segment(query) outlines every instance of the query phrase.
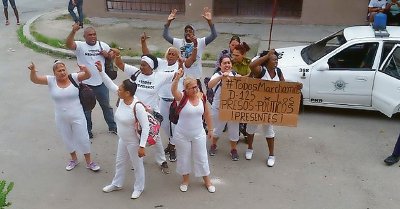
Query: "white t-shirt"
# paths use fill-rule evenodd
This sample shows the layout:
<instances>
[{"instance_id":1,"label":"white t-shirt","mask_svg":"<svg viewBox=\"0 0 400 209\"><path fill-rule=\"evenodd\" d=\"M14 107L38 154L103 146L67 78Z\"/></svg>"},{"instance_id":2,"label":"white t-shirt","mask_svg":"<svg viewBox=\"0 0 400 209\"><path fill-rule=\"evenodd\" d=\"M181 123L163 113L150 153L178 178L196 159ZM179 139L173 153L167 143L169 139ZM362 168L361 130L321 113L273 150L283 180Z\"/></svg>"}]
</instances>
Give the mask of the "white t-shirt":
<instances>
[{"instance_id":1,"label":"white t-shirt","mask_svg":"<svg viewBox=\"0 0 400 209\"><path fill-rule=\"evenodd\" d=\"M206 46L205 41L205 37L201 38L198 38L197 41L198 42L197 51L196 61L192 64L190 68L185 69L185 72L186 76L189 76L196 79L200 79L202 76L202 55L204 50ZM183 58L189 58L193 50L193 43L188 43L183 39L173 38L173 46L179 49Z\"/></svg>"},{"instance_id":2,"label":"white t-shirt","mask_svg":"<svg viewBox=\"0 0 400 209\"><path fill-rule=\"evenodd\" d=\"M385 8L387 3L387 0L379 0L381 1L377 0L371 0L368 6L369 7L374 7Z\"/></svg>"},{"instance_id":3,"label":"white t-shirt","mask_svg":"<svg viewBox=\"0 0 400 209\"><path fill-rule=\"evenodd\" d=\"M165 60L158 58L157 57L159 66L157 68L157 72L167 72L171 73L172 72L174 73L178 71L179 67L179 63L177 62L174 64L169 66L167 60ZM171 90L172 80L171 80L167 82L166 82L162 88L160 89L158 93L159 97L164 98L173 98L173 96ZM183 79L180 79L178 86L178 90L183 90Z\"/></svg>"},{"instance_id":4,"label":"white t-shirt","mask_svg":"<svg viewBox=\"0 0 400 209\"><path fill-rule=\"evenodd\" d=\"M189 99L183 108L182 109L179 115L179 119L177 124L175 127L175 131L177 131L189 137L194 137L200 135L204 132L203 124L203 120L202 117L204 112L204 108L202 99L200 97L199 102L198 106L194 106L190 103Z\"/></svg>"},{"instance_id":5,"label":"white t-shirt","mask_svg":"<svg viewBox=\"0 0 400 209\"><path fill-rule=\"evenodd\" d=\"M96 60L97 61L101 61L103 70L104 72L104 68L105 58L99 53L101 52L99 44L99 40L94 46L89 45L85 42L81 41L75 41L76 45L77 46L75 51L74 52L77 58L77 62L79 65L83 65L87 66L90 71L91 75L92 76L88 79L83 81L83 83L94 86L97 86L102 84L102 80L98 71L95 65ZM102 49L108 52L110 48L106 43L102 42L101 43Z\"/></svg>"},{"instance_id":6,"label":"white t-shirt","mask_svg":"<svg viewBox=\"0 0 400 209\"><path fill-rule=\"evenodd\" d=\"M161 88L165 88L163 86L172 80L175 73L173 72L165 72L155 71L150 75L145 75L140 72L136 79L137 89L135 94L137 98L145 104L150 106L155 111L159 112L159 96L158 94ZM140 69L131 65L125 64L124 68L124 72L130 77L138 71L140 71Z\"/></svg>"},{"instance_id":7,"label":"white t-shirt","mask_svg":"<svg viewBox=\"0 0 400 209\"><path fill-rule=\"evenodd\" d=\"M79 95L79 90L71 83L68 87L62 88L60 88L57 84L56 77L51 75L46 75L47 79L48 85L50 92L51 97L53 100L55 104L55 112L57 116L57 114L70 115L75 115L80 113L83 114L83 109L80 102ZM79 83L77 77L78 77L78 73L72 73L72 77L76 83Z\"/></svg>"},{"instance_id":8,"label":"white t-shirt","mask_svg":"<svg viewBox=\"0 0 400 209\"><path fill-rule=\"evenodd\" d=\"M212 105L213 110L214 109L219 109L221 93L221 88L223 87L219 84L223 81L220 81L212 90L215 92ZM217 78L221 76L217 71L210 79L210 81ZM241 76L238 74L234 75L231 70L231 73L230 71L229 76ZM218 86L218 89L215 91L215 90Z\"/></svg>"},{"instance_id":9,"label":"white t-shirt","mask_svg":"<svg viewBox=\"0 0 400 209\"><path fill-rule=\"evenodd\" d=\"M145 147L147 140L149 131L149 127L148 114L145 110L144 106L139 103L136 107L136 116L139 122L142 126L142 134L139 138L136 132L134 124L135 120L135 117L133 109L135 103L139 101L135 95L134 99L130 105L126 105L123 99L120 99L118 106L114 115L114 118L117 126L118 132L117 133L121 140L128 142L133 142L141 147ZM103 70L100 74L103 80L109 91L113 93L118 94L118 86L114 84L112 80L108 77Z\"/></svg>"}]
</instances>

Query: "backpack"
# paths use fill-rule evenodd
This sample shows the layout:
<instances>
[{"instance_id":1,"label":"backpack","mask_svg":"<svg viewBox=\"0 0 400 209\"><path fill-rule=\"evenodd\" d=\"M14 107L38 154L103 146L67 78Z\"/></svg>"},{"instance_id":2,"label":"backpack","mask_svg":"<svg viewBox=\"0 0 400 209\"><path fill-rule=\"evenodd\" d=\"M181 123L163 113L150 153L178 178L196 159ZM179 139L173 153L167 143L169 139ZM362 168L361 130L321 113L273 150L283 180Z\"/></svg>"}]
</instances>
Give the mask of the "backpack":
<instances>
[{"instance_id":1,"label":"backpack","mask_svg":"<svg viewBox=\"0 0 400 209\"><path fill-rule=\"evenodd\" d=\"M171 123L176 124L177 124L179 119L179 115L181 111L186 104L188 100L188 98L185 92L182 98L179 102L179 103L174 99L170 106L169 115L169 119ZM206 102L206 95L204 94L202 94L202 100L204 109L205 108Z\"/></svg>"},{"instance_id":2,"label":"backpack","mask_svg":"<svg viewBox=\"0 0 400 209\"><path fill-rule=\"evenodd\" d=\"M76 83L71 74L69 74L68 77L71 82L75 87L79 89L79 96L80 102L82 106L84 111L90 111L95 107L96 103L96 97L94 91L87 85L80 82L79 85Z\"/></svg>"},{"instance_id":3,"label":"backpack","mask_svg":"<svg viewBox=\"0 0 400 209\"><path fill-rule=\"evenodd\" d=\"M105 62L104 65L105 73L111 78L109 79L115 80L117 77L117 71L119 70L114 68L113 59L109 58L105 58ZM101 45L101 42L99 41L100 50L103 51L103 49Z\"/></svg>"},{"instance_id":4,"label":"backpack","mask_svg":"<svg viewBox=\"0 0 400 209\"><path fill-rule=\"evenodd\" d=\"M212 88L208 88L208 84L210 80L210 77L206 77L204 80L204 84L205 84L207 91L206 89L207 99L211 105L213 103L213 99L216 92L221 85L222 87L222 82L218 83L214 91ZM219 75L223 75L222 74L220 70L216 70L215 73L218 73ZM231 71L234 77L235 76L238 74L234 71Z\"/></svg>"},{"instance_id":5,"label":"backpack","mask_svg":"<svg viewBox=\"0 0 400 209\"><path fill-rule=\"evenodd\" d=\"M142 131L142 129L136 115L136 106L139 102L141 104L145 107L148 117L148 118L150 129L149 134L147 140L147 145L150 146L156 144L156 140L159 136L159 132L163 118L160 113L158 113L154 111L149 110L142 102L138 101L134 105L133 109L135 118L135 124L134 122L135 129L139 137L140 138Z\"/></svg>"},{"instance_id":6,"label":"backpack","mask_svg":"<svg viewBox=\"0 0 400 209\"><path fill-rule=\"evenodd\" d=\"M261 71L259 79L260 78L261 78L265 75L267 71L266 67L262 66L262 70ZM277 67L276 69L278 77L279 77L279 81L281 79L282 73L281 69Z\"/></svg>"}]
</instances>

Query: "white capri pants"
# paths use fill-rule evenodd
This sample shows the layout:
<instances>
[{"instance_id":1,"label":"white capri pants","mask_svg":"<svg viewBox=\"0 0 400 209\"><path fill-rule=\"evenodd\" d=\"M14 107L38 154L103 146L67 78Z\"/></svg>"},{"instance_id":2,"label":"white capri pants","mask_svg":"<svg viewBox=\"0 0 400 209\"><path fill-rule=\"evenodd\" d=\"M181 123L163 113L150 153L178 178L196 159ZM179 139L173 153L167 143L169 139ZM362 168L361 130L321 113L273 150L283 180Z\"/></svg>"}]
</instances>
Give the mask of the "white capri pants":
<instances>
[{"instance_id":1,"label":"white capri pants","mask_svg":"<svg viewBox=\"0 0 400 209\"><path fill-rule=\"evenodd\" d=\"M69 153L73 153L77 150L84 154L90 153L90 142L88 134L87 127L86 119L82 111L82 114L72 113L62 112L64 113L57 113L56 111L55 118L56 126L67 149Z\"/></svg>"},{"instance_id":2,"label":"white capri pants","mask_svg":"<svg viewBox=\"0 0 400 209\"><path fill-rule=\"evenodd\" d=\"M219 118L219 109L216 109L212 108L212 116L214 128L213 135L214 133L214 137L220 137L220 136L223 132L223 130L225 126L225 124L227 124L228 130L228 134L229 140L234 141L238 141L239 139L239 123L230 121L229 122L225 121L221 121Z\"/></svg>"},{"instance_id":3,"label":"white capri pants","mask_svg":"<svg viewBox=\"0 0 400 209\"><path fill-rule=\"evenodd\" d=\"M170 123L169 116L169 112L170 106L172 102L166 101L161 98L160 101L160 113L163 117L163 120L161 124L161 128L164 132L169 138L169 143L172 143L170 144L175 145L172 134L174 130L174 126L176 125ZM172 124L172 128L171 126Z\"/></svg>"},{"instance_id":4,"label":"white capri pants","mask_svg":"<svg viewBox=\"0 0 400 209\"><path fill-rule=\"evenodd\" d=\"M275 137L275 133L273 127L273 125L269 124L261 124L262 131L266 139L267 138L273 138ZM255 134L256 131L259 124L247 124L246 132L249 134Z\"/></svg>"},{"instance_id":5,"label":"white capri pants","mask_svg":"<svg viewBox=\"0 0 400 209\"><path fill-rule=\"evenodd\" d=\"M118 144L117 154L116 158L115 175L112 181L112 185L119 187L122 187L124 182L126 171L126 166L130 160L133 166L135 179L134 184L134 191L143 191L145 183L145 172L143 162L143 157L141 158L138 157L138 152L139 146L137 142L129 142L119 139Z\"/></svg>"},{"instance_id":6,"label":"white capri pants","mask_svg":"<svg viewBox=\"0 0 400 209\"><path fill-rule=\"evenodd\" d=\"M178 131L174 132L174 136L176 145L177 155L177 159L176 172L181 175L186 175L191 173L192 169L191 165L193 160L194 175L197 177L209 176L210 172L208 161L206 142L207 141L205 132L203 129L202 134L194 137L186 136Z\"/></svg>"}]
</instances>

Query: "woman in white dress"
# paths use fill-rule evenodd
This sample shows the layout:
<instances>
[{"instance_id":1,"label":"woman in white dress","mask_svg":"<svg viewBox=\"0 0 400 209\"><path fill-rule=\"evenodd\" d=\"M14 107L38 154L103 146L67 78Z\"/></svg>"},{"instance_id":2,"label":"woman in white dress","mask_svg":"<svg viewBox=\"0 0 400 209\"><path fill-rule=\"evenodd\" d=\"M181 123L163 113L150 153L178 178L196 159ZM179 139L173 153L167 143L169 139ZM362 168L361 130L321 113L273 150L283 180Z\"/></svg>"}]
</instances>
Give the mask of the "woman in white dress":
<instances>
[{"instance_id":1,"label":"woman in white dress","mask_svg":"<svg viewBox=\"0 0 400 209\"><path fill-rule=\"evenodd\" d=\"M33 61L28 67L30 71L30 79L34 84L48 85L51 96L55 104L55 116L56 126L67 149L70 154L71 158L66 167L67 172L74 169L79 163L76 152L77 150L83 153L85 158L87 168L93 171L97 171L101 168L96 163L91 160L90 151L90 145L89 136L87 130L86 120L79 97L79 90L73 85L68 77L68 72L66 66L63 62L56 60L53 66L53 70L54 76L50 75L37 75L37 71ZM73 80L78 83L91 77L89 69L85 66L79 66L80 70L78 73L72 73L71 76Z\"/></svg>"}]
</instances>

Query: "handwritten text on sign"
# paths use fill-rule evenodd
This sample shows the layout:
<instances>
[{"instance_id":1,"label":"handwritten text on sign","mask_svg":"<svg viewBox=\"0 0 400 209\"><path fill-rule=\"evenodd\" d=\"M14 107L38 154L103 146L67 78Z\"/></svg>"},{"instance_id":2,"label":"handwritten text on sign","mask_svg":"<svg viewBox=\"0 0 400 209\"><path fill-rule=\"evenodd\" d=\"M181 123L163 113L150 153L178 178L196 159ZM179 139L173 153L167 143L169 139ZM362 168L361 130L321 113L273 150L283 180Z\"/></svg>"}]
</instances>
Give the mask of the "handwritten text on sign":
<instances>
[{"instance_id":1,"label":"handwritten text on sign","mask_svg":"<svg viewBox=\"0 0 400 209\"><path fill-rule=\"evenodd\" d=\"M264 124L267 123L285 126L296 126L300 100L300 92L297 87L299 83L291 82L284 82L268 81L246 77L224 77L222 81L220 109L220 120L235 121L246 123Z\"/></svg>"}]
</instances>

